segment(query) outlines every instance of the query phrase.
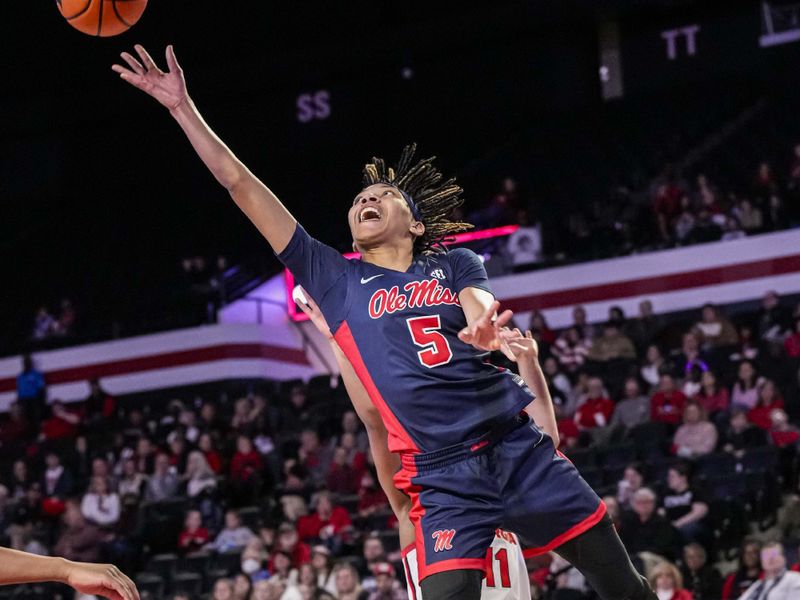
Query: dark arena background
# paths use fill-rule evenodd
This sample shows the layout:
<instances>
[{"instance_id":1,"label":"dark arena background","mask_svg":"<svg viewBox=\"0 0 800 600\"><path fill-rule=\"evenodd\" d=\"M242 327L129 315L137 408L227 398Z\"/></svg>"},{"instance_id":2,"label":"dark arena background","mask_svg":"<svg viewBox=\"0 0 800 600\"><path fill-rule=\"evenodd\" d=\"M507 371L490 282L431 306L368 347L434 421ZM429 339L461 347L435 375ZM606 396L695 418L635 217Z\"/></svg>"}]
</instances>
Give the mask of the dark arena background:
<instances>
[{"instance_id":1,"label":"dark arena background","mask_svg":"<svg viewBox=\"0 0 800 600\"><path fill-rule=\"evenodd\" d=\"M768 600L800 598L798 463L800 384L800 1L598 0L459 2L290 2L151 0L139 23L121 35L102 39L79 33L63 20L53 0L25 0L3 3L0 111L0 545L85 562L113 562L136 582L143 598L386 600L408 598L396 520L378 484L365 430L354 414L329 343L291 302L292 277L197 157L167 110L111 72L121 53L141 43L164 69L164 46L174 44L192 98L210 126L316 238L344 253L353 251L346 213L361 188L361 167L375 155L394 160L411 141L466 190L458 216L477 227L451 241L480 255L501 308L514 310L514 325L533 332L557 419L560 448L604 501L633 562L664 600L750 600L775 583ZM597 599L579 571L554 553L538 553L510 583L507 562L488 557L485 598ZM39 583L0 589L0 598L73 598L68 585ZM488 359L512 370L516 366L498 351Z\"/></svg>"}]
</instances>

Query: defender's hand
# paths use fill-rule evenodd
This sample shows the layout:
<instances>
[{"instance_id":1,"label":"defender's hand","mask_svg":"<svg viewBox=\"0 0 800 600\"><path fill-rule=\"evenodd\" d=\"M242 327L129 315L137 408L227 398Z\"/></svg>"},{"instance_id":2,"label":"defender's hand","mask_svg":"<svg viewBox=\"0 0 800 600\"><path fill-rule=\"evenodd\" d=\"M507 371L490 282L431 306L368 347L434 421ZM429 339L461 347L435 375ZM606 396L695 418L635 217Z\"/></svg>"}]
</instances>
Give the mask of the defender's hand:
<instances>
[{"instance_id":1,"label":"defender's hand","mask_svg":"<svg viewBox=\"0 0 800 600\"><path fill-rule=\"evenodd\" d=\"M170 110L174 110L189 98L182 69L179 65L172 46L166 46L166 59L169 70L165 72L161 71L147 52L142 46L137 44L135 50L139 56L141 62L127 52L121 53L121 57L127 64L129 68L116 64L111 69L118 73L122 79L150 95Z\"/></svg>"},{"instance_id":2,"label":"defender's hand","mask_svg":"<svg viewBox=\"0 0 800 600\"><path fill-rule=\"evenodd\" d=\"M538 361L538 343L533 337L531 331L527 330L524 336L518 328L510 329L506 328L500 333L503 343L503 348L507 347L511 354L510 359L518 362L521 360Z\"/></svg>"}]
</instances>

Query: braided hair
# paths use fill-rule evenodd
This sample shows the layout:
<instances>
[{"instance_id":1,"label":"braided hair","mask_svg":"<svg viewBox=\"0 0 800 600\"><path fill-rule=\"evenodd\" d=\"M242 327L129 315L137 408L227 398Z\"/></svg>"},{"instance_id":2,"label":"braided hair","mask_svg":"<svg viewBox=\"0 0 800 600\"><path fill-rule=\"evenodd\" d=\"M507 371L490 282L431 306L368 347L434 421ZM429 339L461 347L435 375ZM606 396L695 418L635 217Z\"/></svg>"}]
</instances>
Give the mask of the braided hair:
<instances>
[{"instance_id":1,"label":"braided hair","mask_svg":"<svg viewBox=\"0 0 800 600\"><path fill-rule=\"evenodd\" d=\"M396 168L388 167L383 159L375 157L362 170L362 184L365 188L371 185L381 183L392 185L401 191L411 206L415 206L419 215L418 220L425 224L425 232L414 240L414 254L429 254L443 249L442 242L447 236L474 228L472 224L450 221L452 210L462 205L464 201L460 196L463 190L455 182L455 178L443 179L443 175L431 164L436 157L422 159L413 164L416 147L416 142L404 147Z\"/></svg>"}]
</instances>

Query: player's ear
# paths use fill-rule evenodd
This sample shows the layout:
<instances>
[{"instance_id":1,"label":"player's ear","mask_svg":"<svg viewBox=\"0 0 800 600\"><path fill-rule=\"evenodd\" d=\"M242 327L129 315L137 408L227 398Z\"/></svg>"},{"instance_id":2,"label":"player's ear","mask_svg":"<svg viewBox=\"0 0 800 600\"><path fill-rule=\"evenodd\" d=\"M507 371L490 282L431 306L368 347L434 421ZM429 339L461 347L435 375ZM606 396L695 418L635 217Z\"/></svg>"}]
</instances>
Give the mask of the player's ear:
<instances>
[{"instance_id":1,"label":"player's ear","mask_svg":"<svg viewBox=\"0 0 800 600\"><path fill-rule=\"evenodd\" d=\"M355 241L353 241L352 244L352 248L354 252L360 253L360 251Z\"/></svg>"},{"instance_id":2,"label":"player's ear","mask_svg":"<svg viewBox=\"0 0 800 600\"><path fill-rule=\"evenodd\" d=\"M425 233L425 225L420 221L412 221L411 226L410 224L409 230L415 237L419 237Z\"/></svg>"}]
</instances>

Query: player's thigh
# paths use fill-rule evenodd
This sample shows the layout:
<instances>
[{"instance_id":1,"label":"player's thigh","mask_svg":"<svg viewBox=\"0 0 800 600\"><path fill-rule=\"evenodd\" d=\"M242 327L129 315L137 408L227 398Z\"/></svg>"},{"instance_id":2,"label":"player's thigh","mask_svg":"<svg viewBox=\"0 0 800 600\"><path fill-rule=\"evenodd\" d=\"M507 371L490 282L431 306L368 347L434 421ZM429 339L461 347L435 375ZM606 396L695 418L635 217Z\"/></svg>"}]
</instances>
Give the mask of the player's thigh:
<instances>
[{"instance_id":1,"label":"player's thigh","mask_svg":"<svg viewBox=\"0 0 800 600\"><path fill-rule=\"evenodd\" d=\"M572 463L555 451L551 438L542 434L534 425L519 428L506 437L495 449L493 456L503 483L504 515L503 529L514 531L519 537L527 552L545 552L584 531L599 521L605 512L605 507L598 496L580 476Z\"/></svg>"},{"instance_id":2,"label":"player's thigh","mask_svg":"<svg viewBox=\"0 0 800 600\"><path fill-rule=\"evenodd\" d=\"M412 501L410 518L415 528L415 543L420 579L447 570L473 569L483 571L486 564L486 553L502 520L502 502L497 496L495 484L486 477L486 469L467 460L444 467L419 473L405 474L401 471L395 479L402 489L407 490Z\"/></svg>"},{"instance_id":3,"label":"player's thigh","mask_svg":"<svg viewBox=\"0 0 800 600\"><path fill-rule=\"evenodd\" d=\"M433 574L425 578L421 583L423 599L440 600L480 600L481 596L482 580L484 575L483 571L474 569L462 569L460 570L451 570Z\"/></svg>"}]
</instances>

